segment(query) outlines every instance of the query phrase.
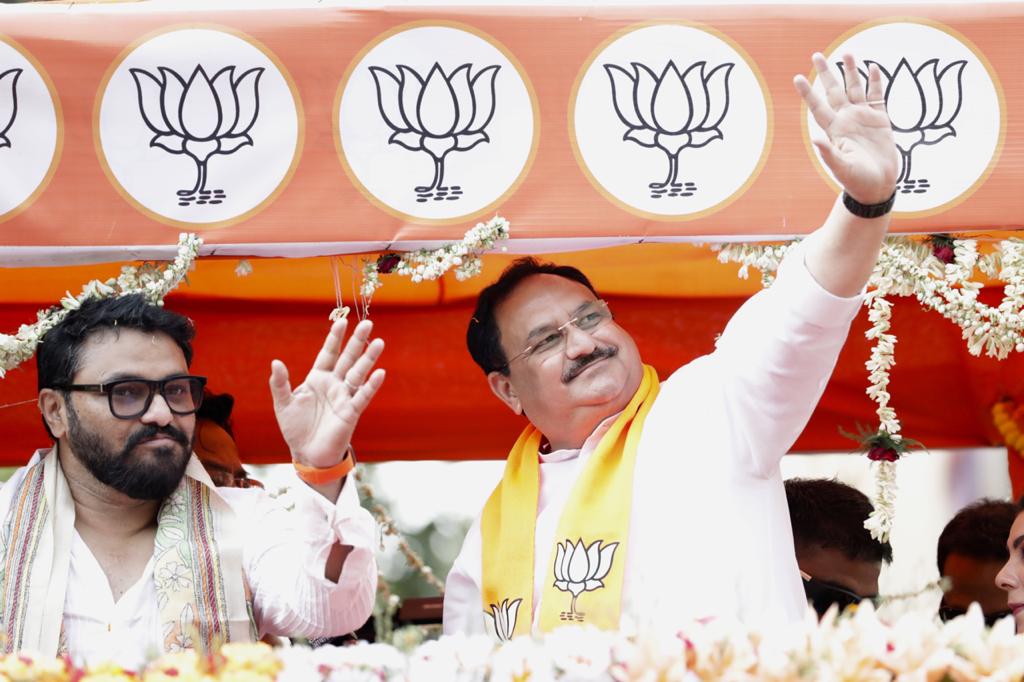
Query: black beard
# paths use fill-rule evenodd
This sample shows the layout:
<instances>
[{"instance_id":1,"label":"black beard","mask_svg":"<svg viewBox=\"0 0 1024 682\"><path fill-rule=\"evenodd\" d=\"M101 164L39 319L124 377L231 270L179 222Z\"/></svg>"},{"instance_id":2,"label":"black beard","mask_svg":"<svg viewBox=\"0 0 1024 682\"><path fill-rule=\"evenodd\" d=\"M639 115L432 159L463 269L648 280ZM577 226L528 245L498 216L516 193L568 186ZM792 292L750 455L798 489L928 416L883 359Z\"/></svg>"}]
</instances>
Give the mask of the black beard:
<instances>
[{"instance_id":1,"label":"black beard","mask_svg":"<svg viewBox=\"0 0 1024 682\"><path fill-rule=\"evenodd\" d=\"M576 359L565 371L562 376L562 380L563 384L567 384L576 378L586 367L599 360L616 356L618 352L618 348L614 346L608 346L606 347L598 347L590 354L581 358Z\"/></svg>"},{"instance_id":2,"label":"black beard","mask_svg":"<svg viewBox=\"0 0 1024 682\"><path fill-rule=\"evenodd\" d=\"M88 430L83 426L69 400L68 403L69 427L68 438L74 455L98 481L132 498L140 500L163 500L177 487L183 476L191 455L191 442L182 431L170 425L159 427L151 424L144 426L130 435L120 452L115 452L106 445L99 434ZM141 463L133 451L141 442L156 435L166 436L176 442L178 446L157 448L155 461L151 463Z\"/></svg>"}]
</instances>

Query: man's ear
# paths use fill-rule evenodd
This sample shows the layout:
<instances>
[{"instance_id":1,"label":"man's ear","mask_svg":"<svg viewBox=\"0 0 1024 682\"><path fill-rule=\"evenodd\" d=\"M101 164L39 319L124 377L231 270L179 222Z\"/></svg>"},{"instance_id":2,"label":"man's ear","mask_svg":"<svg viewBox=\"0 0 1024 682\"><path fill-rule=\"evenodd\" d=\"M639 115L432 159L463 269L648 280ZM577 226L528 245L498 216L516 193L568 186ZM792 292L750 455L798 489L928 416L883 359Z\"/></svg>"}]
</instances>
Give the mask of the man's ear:
<instances>
[{"instance_id":1,"label":"man's ear","mask_svg":"<svg viewBox=\"0 0 1024 682\"><path fill-rule=\"evenodd\" d=\"M64 437L68 430L66 412L64 399L61 393L52 389L46 388L39 392L38 405L43 418L56 440Z\"/></svg>"},{"instance_id":2,"label":"man's ear","mask_svg":"<svg viewBox=\"0 0 1024 682\"><path fill-rule=\"evenodd\" d=\"M497 371L491 371L487 377L489 386L494 394L516 414L519 415L523 412L521 403L513 386L509 376Z\"/></svg>"}]
</instances>

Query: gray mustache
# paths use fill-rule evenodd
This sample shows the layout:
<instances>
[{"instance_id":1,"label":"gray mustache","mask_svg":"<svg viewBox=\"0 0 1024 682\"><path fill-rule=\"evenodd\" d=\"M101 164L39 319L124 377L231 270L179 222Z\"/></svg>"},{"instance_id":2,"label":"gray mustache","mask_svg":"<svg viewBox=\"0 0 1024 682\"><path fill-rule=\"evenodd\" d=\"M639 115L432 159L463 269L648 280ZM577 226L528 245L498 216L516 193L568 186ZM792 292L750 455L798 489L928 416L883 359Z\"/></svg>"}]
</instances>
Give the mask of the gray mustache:
<instances>
[{"instance_id":1,"label":"gray mustache","mask_svg":"<svg viewBox=\"0 0 1024 682\"><path fill-rule=\"evenodd\" d=\"M576 359L565 371L562 376L562 380L563 384L567 384L577 377L581 372L596 361L616 356L618 352L618 348L614 346L598 347L590 354L581 358Z\"/></svg>"}]
</instances>

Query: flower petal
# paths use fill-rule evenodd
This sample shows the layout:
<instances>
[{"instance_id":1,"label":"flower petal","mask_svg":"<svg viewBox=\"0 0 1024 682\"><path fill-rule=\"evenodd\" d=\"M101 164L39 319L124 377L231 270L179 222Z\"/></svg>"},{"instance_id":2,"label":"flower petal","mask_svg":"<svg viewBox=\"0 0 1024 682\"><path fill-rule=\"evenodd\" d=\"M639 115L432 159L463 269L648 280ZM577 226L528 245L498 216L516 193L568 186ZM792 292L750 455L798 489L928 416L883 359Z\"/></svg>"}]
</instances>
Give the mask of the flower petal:
<instances>
[{"instance_id":1,"label":"flower petal","mask_svg":"<svg viewBox=\"0 0 1024 682\"><path fill-rule=\"evenodd\" d=\"M611 83L613 105L616 113L622 122L631 128L643 128L644 126L637 111L633 95L636 82L635 77L621 67L613 64L605 64L604 67Z\"/></svg>"},{"instance_id":2,"label":"flower petal","mask_svg":"<svg viewBox=\"0 0 1024 682\"><path fill-rule=\"evenodd\" d=\"M962 103L962 75L967 61L959 60L950 64L941 71L938 76L938 86L941 104L940 109L934 120L935 125L943 126L952 123L959 113Z\"/></svg>"},{"instance_id":3,"label":"flower petal","mask_svg":"<svg viewBox=\"0 0 1024 682\"><path fill-rule=\"evenodd\" d=\"M656 132L648 128L637 128L628 130L623 136L623 140L629 140L646 147L652 147L656 146Z\"/></svg>"},{"instance_id":4,"label":"flower petal","mask_svg":"<svg viewBox=\"0 0 1024 682\"><path fill-rule=\"evenodd\" d=\"M455 150L465 151L471 149L481 143L490 141L488 136L482 132L476 132L472 133L455 135Z\"/></svg>"},{"instance_id":5,"label":"flower petal","mask_svg":"<svg viewBox=\"0 0 1024 682\"><path fill-rule=\"evenodd\" d=\"M905 58L900 61L885 96L887 109L894 128L901 131L910 131L918 129L921 125L924 114L924 94L918 81Z\"/></svg>"},{"instance_id":6,"label":"flower petal","mask_svg":"<svg viewBox=\"0 0 1024 682\"><path fill-rule=\"evenodd\" d=\"M242 135L217 138L220 145L219 149L219 153L227 154L232 152L243 146L249 146L253 144L253 139L247 134Z\"/></svg>"},{"instance_id":7,"label":"flower petal","mask_svg":"<svg viewBox=\"0 0 1024 682\"><path fill-rule=\"evenodd\" d=\"M553 571L556 581L564 581L565 579L562 563L564 559L565 549L562 543L556 543L556 555L554 561Z\"/></svg>"},{"instance_id":8,"label":"flower petal","mask_svg":"<svg viewBox=\"0 0 1024 682\"><path fill-rule=\"evenodd\" d=\"M682 77L674 63L671 59L661 74L653 94L653 105L652 110L656 129L672 134L681 132L689 128L692 117L692 107L691 98Z\"/></svg>"},{"instance_id":9,"label":"flower petal","mask_svg":"<svg viewBox=\"0 0 1024 682\"><path fill-rule=\"evenodd\" d=\"M586 580L590 572L586 550L580 538L573 548L569 561L566 576L571 583L581 583Z\"/></svg>"},{"instance_id":10,"label":"flower petal","mask_svg":"<svg viewBox=\"0 0 1024 682\"><path fill-rule=\"evenodd\" d=\"M135 81L140 112L147 127L154 132L160 134L170 133L171 131L162 111L161 104L161 84L158 78L142 69L133 68L128 70ZM2 111L0 111L0 121L4 120Z\"/></svg>"},{"instance_id":11,"label":"flower petal","mask_svg":"<svg viewBox=\"0 0 1024 682\"><path fill-rule=\"evenodd\" d=\"M600 555L600 564L598 569L592 576L593 579L602 580L608 575L613 562L615 552L620 543L614 542L601 548Z\"/></svg>"},{"instance_id":12,"label":"flower petal","mask_svg":"<svg viewBox=\"0 0 1024 682\"><path fill-rule=\"evenodd\" d=\"M214 137L221 121L221 110L209 78L202 66L198 65L192 74L185 88L180 108L182 125L188 137L198 140L209 140Z\"/></svg>"},{"instance_id":13,"label":"flower petal","mask_svg":"<svg viewBox=\"0 0 1024 682\"><path fill-rule=\"evenodd\" d=\"M376 85L378 108L386 124L395 131L406 131L411 128L402 114L400 103L400 79L382 67L372 66L369 69Z\"/></svg>"},{"instance_id":14,"label":"flower petal","mask_svg":"<svg viewBox=\"0 0 1024 682\"><path fill-rule=\"evenodd\" d=\"M410 131L394 132L389 138L388 143L397 144L411 151L423 150L423 135L419 133Z\"/></svg>"},{"instance_id":15,"label":"flower petal","mask_svg":"<svg viewBox=\"0 0 1024 682\"><path fill-rule=\"evenodd\" d=\"M600 540L596 540L591 543L587 549L587 557L589 569L587 578L592 578L599 567L600 561Z\"/></svg>"},{"instance_id":16,"label":"flower petal","mask_svg":"<svg viewBox=\"0 0 1024 682\"><path fill-rule=\"evenodd\" d=\"M656 128L653 112L654 92L657 85L657 77L651 69L643 64L635 62L631 64L636 75L636 85L633 92L635 108L645 127L652 129Z\"/></svg>"},{"instance_id":17,"label":"flower petal","mask_svg":"<svg viewBox=\"0 0 1024 682\"><path fill-rule=\"evenodd\" d=\"M922 131L923 136L919 144L929 145L933 145L946 138L957 134L953 126L943 126L926 128Z\"/></svg>"},{"instance_id":18,"label":"flower petal","mask_svg":"<svg viewBox=\"0 0 1024 682\"><path fill-rule=\"evenodd\" d=\"M698 128L702 130L712 130L719 127L728 112L730 97L728 82L731 72L734 67L734 63L723 63L713 69L707 76L705 80L708 97L708 111L702 124Z\"/></svg>"},{"instance_id":19,"label":"flower petal","mask_svg":"<svg viewBox=\"0 0 1024 682\"><path fill-rule=\"evenodd\" d=\"M687 146L693 148L699 148L705 146L711 142L718 139L723 139L723 134L719 129L715 129L694 131L691 135L690 142Z\"/></svg>"},{"instance_id":20,"label":"flower petal","mask_svg":"<svg viewBox=\"0 0 1024 682\"><path fill-rule=\"evenodd\" d=\"M165 67L158 67L163 79L163 85L161 101L161 106L164 118L171 130L181 136L187 136L181 121L181 107L185 86L184 80L174 71Z\"/></svg>"},{"instance_id":21,"label":"flower petal","mask_svg":"<svg viewBox=\"0 0 1024 682\"><path fill-rule=\"evenodd\" d=\"M448 77L448 81L453 93L456 113L453 131L457 133L465 132L471 124L474 117L475 109L474 100L469 78L470 63L459 65Z\"/></svg>"},{"instance_id":22,"label":"flower petal","mask_svg":"<svg viewBox=\"0 0 1024 682\"><path fill-rule=\"evenodd\" d=\"M161 148L173 154L179 154L184 153L183 145L186 139L173 133L167 134L159 134L153 137L150 142L150 146Z\"/></svg>"},{"instance_id":23,"label":"flower petal","mask_svg":"<svg viewBox=\"0 0 1024 682\"><path fill-rule=\"evenodd\" d=\"M689 95L692 109L690 129L698 129L702 127L709 113L709 95L707 85L710 76L705 76L705 61L693 63L683 74L683 81L685 89Z\"/></svg>"},{"instance_id":24,"label":"flower petal","mask_svg":"<svg viewBox=\"0 0 1024 682\"><path fill-rule=\"evenodd\" d=\"M454 130L457 112L456 107L455 94L449 82L439 64L435 62L425 81L417 106L417 113L424 132L429 135L437 137L444 137L450 135Z\"/></svg>"},{"instance_id":25,"label":"flower petal","mask_svg":"<svg viewBox=\"0 0 1024 682\"><path fill-rule=\"evenodd\" d=\"M227 66L219 71L211 81L216 98L221 110L221 122L215 134L218 137L230 134L237 124L238 114L238 102L233 83L235 66Z\"/></svg>"},{"instance_id":26,"label":"flower petal","mask_svg":"<svg viewBox=\"0 0 1024 682\"><path fill-rule=\"evenodd\" d=\"M927 127L934 123L936 118L941 111L941 95L939 88L937 73L938 59L933 58L926 61L918 67L915 75L922 91L923 110L922 126Z\"/></svg>"},{"instance_id":27,"label":"flower petal","mask_svg":"<svg viewBox=\"0 0 1024 682\"><path fill-rule=\"evenodd\" d=\"M565 550L563 558L561 575L565 581L569 579L569 563L572 557L574 551L574 547L570 540L567 538L565 542Z\"/></svg>"},{"instance_id":28,"label":"flower petal","mask_svg":"<svg viewBox=\"0 0 1024 682\"><path fill-rule=\"evenodd\" d=\"M231 135L242 135L248 133L258 117L259 111L259 81L264 71L264 67L256 67L242 74L234 83L234 88L238 109L237 123L230 130Z\"/></svg>"},{"instance_id":29,"label":"flower petal","mask_svg":"<svg viewBox=\"0 0 1024 682\"><path fill-rule=\"evenodd\" d=\"M483 130L490 122L495 112L496 99L495 81L500 65L491 65L482 70L471 80L471 87L475 107L473 119L465 132L474 132Z\"/></svg>"},{"instance_id":30,"label":"flower petal","mask_svg":"<svg viewBox=\"0 0 1024 682\"><path fill-rule=\"evenodd\" d=\"M604 587L604 583L600 580L596 579L586 580L585 587L585 591L591 591L602 588Z\"/></svg>"},{"instance_id":31,"label":"flower petal","mask_svg":"<svg viewBox=\"0 0 1024 682\"><path fill-rule=\"evenodd\" d=\"M519 598L512 601L506 608L506 626L507 638L510 639L514 636L515 627L517 622L518 612L522 599Z\"/></svg>"},{"instance_id":32,"label":"flower petal","mask_svg":"<svg viewBox=\"0 0 1024 682\"><path fill-rule=\"evenodd\" d=\"M398 68L401 75L400 96L400 107L403 115L411 129L422 133L424 131L418 115L418 103L424 84L418 73L404 65L399 65Z\"/></svg>"}]
</instances>

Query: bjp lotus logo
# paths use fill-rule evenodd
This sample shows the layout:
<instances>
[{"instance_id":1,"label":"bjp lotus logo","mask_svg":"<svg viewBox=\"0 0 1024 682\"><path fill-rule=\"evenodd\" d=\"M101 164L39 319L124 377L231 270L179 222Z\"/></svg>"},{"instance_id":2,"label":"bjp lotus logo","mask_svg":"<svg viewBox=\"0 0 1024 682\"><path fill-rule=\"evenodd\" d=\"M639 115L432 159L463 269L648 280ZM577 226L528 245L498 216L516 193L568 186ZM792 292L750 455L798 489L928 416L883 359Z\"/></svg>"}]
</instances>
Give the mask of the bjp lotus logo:
<instances>
[{"instance_id":1,"label":"bjp lotus logo","mask_svg":"<svg viewBox=\"0 0 1024 682\"><path fill-rule=\"evenodd\" d=\"M585 615L576 610L577 598L584 592L597 590L604 587L603 579L609 574L615 552L620 543L616 542L601 547L602 540L596 540L585 548L580 538L574 546L568 538L565 543L557 543L554 565L554 586L558 589L572 594L570 611L560 613L560 620L582 622Z\"/></svg>"},{"instance_id":2,"label":"bjp lotus logo","mask_svg":"<svg viewBox=\"0 0 1024 682\"><path fill-rule=\"evenodd\" d=\"M0 148L11 147L11 142L7 135L16 118L18 109L16 85L23 70L19 68L12 68L0 74Z\"/></svg>"},{"instance_id":3,"label":"bjp lotus logo","mask_svg":"<svg viewBox=\"0 0 1024 682\"><path fill-rule=\"evenodd\" d=\"M378 107L383 120L393 132L388 139L389 144L395 144L411 151L421 151L429 155L433 161L434 173L430 184L415 187L417 202L456 200L463 194L461 185L445 185L445 159L451 152L467 152L479 144L490 141L486 129L495 114L495 78L501 66L495 65L487 66L471 76L472 64L463 64L447 75L439 63L435 63L425 78L407 65L398 65L396 74L376 65L368 67L376 84Z\"/></svg>"},{"instance_id":4,"label":"bjp lotus logo","mask_svg":"<svg viewBox=\"0 0 1024 682\"><path fill-rule=\"evenodd\" d=\"M158 76L138 68L129 69L137 88L140 111L146 125L154 134L149 145L176 155L183 154L192 159L197 166L197 177L193 188L177 190L179 205L221 204L227 196L223 189L208 190L208 163L214 155L228 155L255 143L249 133L258 117L260 107L259 82L265 68L259 67L250 69L236 77L236 66L227 66L210 78L202 65L197 65L187 80L170 68L158 67Z\"/></svg>"},{"instance_id":5,"label":"bjp lotus logo","mask_svg":"<svg viewBox=\"0 0 1024 682\"><path fill-rule=\"evenodd\" d=\"M486 616L491 619L497 639L502 642L510 640L513 637L517 619L518 612L522 599L520 598L512 601L505 599L499 604L490 604L490 613L485 612Z\"/></svg>"},{"instance_id":6,"label":"bjp lotus logo","mask_svg":"<svg viewBox=\"0 0 1024 682\"><path fill-rule=\"evenodd\" d=\"M912 177L912 153L916 147L933 145L958 134L953 124L961 110L963 89L962 77L967 61L961 60L953 61L940 70L938 59L928 59L915 70L904 57L891 73L880 64L866 59L865 65L875 64L880 69L885 102L901 157L901 167L897 182L902 193L924 193L931 187L929 179ZM863 79L867 83L867 69L859 70Z\"/></svg>"},{"instance_id":7,"label":"bjp lotus logo","mask_svg":"<svg viewBox=\"0 0 1024 682\"><path fill-rule=\"evenodd\" d=\"M681 150L703 147L724 137L720 127L728 111L730 101L728 83L734 63L723 63L708 71L706 61L695 62L683 72L670 59L659 76L645 64L632 62L632 72L615 64L603 65L611 81L613 105L618 118L628 127L622 139L649 148L657 148L667 156L668 174L664 181L648 183L652 197L693 196L697 189L696 182L679 182Z\"/></svg>"}]
</instances>

